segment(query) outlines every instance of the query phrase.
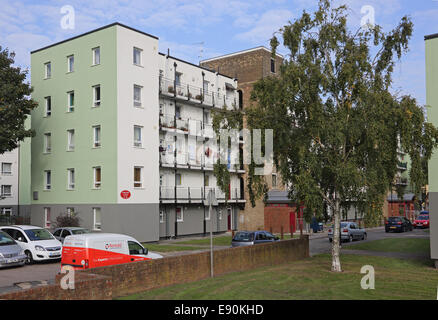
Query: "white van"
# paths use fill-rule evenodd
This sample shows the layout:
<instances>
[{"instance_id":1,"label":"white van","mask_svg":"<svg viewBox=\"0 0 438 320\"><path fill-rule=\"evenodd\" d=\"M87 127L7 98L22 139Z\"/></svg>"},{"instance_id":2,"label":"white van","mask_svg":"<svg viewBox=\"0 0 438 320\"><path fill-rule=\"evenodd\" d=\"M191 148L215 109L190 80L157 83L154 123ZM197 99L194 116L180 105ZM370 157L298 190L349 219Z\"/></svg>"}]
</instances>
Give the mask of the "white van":
<instances>
[{"instance_id":1,"label":"white van","mask_svg":"<svg viewBox=\"0 0 438 320\"><path fill-rule=\"evenodd\" d=\"M85 269L111 265L154 259L163 258L159 254L150 252L145 248L135 239L127 235L107 233L87 233L89 234L71 235L66 237L63 245L61 266L68 265L72 266L76 269Z\"/></svg>"},{"instance_id":2,"label":"white van","mask_svg":"<svg viewBox=\"0 0 438 320\"><path fill-rule=\"evenodd\" d=\"M31 264L35 261L56 260L61 258L61 253L62 245L50 232L43 228L37 226L23 225L15 225L11 226L5 226L0 228L3 231L10 235L24 251L27 256L26 264Z\"/></svg>"}]
</instances>

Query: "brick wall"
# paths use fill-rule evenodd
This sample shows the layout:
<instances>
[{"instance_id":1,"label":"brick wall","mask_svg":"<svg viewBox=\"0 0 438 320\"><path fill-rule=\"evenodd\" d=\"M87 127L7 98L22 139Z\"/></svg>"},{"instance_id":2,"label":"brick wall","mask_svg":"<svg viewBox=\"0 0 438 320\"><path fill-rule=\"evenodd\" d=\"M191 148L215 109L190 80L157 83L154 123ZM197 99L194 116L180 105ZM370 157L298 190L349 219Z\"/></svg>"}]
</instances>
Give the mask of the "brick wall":
<instances>
[{"instance_id":1,"label":"brick wall","mask_svg":"<svg viewBox=\"0 0 438 320\"><path fill-rule=\"evenodd\" d=\"M273 233L281 233L281 227L283 227L283 233L290 233L290 215L291 211L294 215L292 220L295 221L295 215L296 207L273 207L267 206L264 211L264 215L265 225L266 230L271 231L271 229ZM292 232L296 232L295 231L296 226L292 225Z\"/></svg>"},{"instance_id":2,"label":"brick wall","mask_svg":"<svg viewBox=\"0 0 438 320\"><path fill-rule=\"evenodd\" d=\"M271 72L271 52L261 48L259 49L234 55L227 57L219 58L211 61L201 62L201 66L218 71L222 74L230 76L238 79L238 90L242 91L243 109L248 108L253 102L250 101L251 92L253 88L254 83L263 78L270 76L274 76L279 74L279 68L283 61L282 57L276 56L275 61L275 69L276 73ZM248 182L248 178L247 174L243 174L245 186L244 197L246 201L245 208L239 212L238 225L238 230L259 230L266 229L264 215L264 202L257 199L255 207L252 207L247 186ZM265 179L269 189L272 189L272 176L266 176ZM277 188L282 189L281 178L278 174L277 180L278 185ZM245 172L248 172L248 166L244 165ZM244 118L244 127L247 128L245 116Z\"/></svg>"},{"instance_id":3,"label":"brick wall","mask_svg":"<svg viewBox=\"0 0 438 320\"><path fill-rule=\"evenodd\" d=\"M23 300L66 300L81 299L85 300L98 299L110 299L156 288L182 283L192 282L210 277L210 252L204 252L196 254L183 255L148 261L143 261L79 271L75 273L75 290L63 290L59 284L62 274L56 277L56 284L29 289L0 295L0 299ZM307 236L300 239L286 240L277 242L245 247L233 248L214 251L214 274L219 275L239 271L243 271L259 267L276 265L302 259L309 257L309 240Z\"/></svg>"},{"instance_id":4,"label":"brick wall","mask_svg":"<svg viewBox=\"0 0 438 320\"><path fill-rule=\"evenodd\" d=\"M93 274L87 274L80 272L75 272L75 285L74 289L62 289L60 285L60 280L64 274L56 276L55 284L36 287L30 289L24 290L17 289L16 291L0 295L0 299L9 300L111 300L113 296L112 289L112 281L110 277Z\"/></svg>"}]
</instances>

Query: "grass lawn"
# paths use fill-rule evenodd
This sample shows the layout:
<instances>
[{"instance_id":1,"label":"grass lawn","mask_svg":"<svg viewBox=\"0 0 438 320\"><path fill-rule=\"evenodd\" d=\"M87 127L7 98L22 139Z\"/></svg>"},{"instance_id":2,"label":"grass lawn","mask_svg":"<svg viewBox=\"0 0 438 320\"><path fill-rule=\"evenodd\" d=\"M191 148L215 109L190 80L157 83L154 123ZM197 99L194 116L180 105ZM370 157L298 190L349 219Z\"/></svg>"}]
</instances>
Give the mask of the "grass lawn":
<instances>
[{"instance_id":1,"label":"grass lawn","mask_svg":"<svg viewBox=\"0 0 438 320\"><path fill-rule=\"evenodd\" d=\"M418 253L428 253L430 250L430 240L426 238L387 238L389 239L384 239L361 243L349 245L344 247L345 249L364 250L372 251L395 252Z\"/></svg>"},{"instance_id":2,"label":"grass lawn","mask_svg":"<svg viewBox=\"0 0 438 320\"><path fill-rule=\"evenodd\" d=\"M143 243L142 245L150 251L155 252L168 252L179 251L194 250L198 250L205 249L205 247L187 246L170 245L162 244L157 244Z\"/></svg>"},{"instance_id":3,"label":"grass lawn","mask_svg":"<svg viewBox=\"0 0 438 320\"><path fill-rule=\"evenodd\" d=\"M191 240L183 241L178 241L174 243L176 244L182 244L201 245L210 245L210 237L205 237L207 238ZM231 236L220 236L216 237L213 237L213 244L219 246L231 246Z\"/></svg>"},{"instance_id":4,"label":"grass lawn","mask_svg":"<svg viewBox=\"0 0 438 320\"><path fill-rule=\"evenodd\" d=\"M436 299L438 279L438 271L433 269L431 261L411 260L404 260L392 258L355 255L341 255L343 273L334 273L330 271L331 261L330 255L324 254L296 262L270 267L265 267L247 271L233 273L199 281L160 288L121 298L119 299L143 299L150 300L173 299L177 300L186 299L190 300L209 299L217 300L226 299L232 300L237 299L249 300L253 299L270 300L286 300L293 299L302 300L335 299L339 300L352 299ZM360 284L361 279L364 275L359 273L363 265L372 265L375 269L375 290L362 290Z\"/></svg>"}]
</instances>

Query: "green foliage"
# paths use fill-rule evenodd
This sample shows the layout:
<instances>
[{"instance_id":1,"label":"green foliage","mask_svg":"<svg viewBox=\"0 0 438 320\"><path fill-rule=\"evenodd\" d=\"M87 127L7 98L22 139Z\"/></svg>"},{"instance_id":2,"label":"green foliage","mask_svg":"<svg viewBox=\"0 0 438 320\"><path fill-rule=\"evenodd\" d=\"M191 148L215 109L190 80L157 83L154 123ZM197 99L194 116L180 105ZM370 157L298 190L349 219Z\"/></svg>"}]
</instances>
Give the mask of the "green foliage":
<instances>
[{"instance_id":1,"label":"green foliage","mask_svg":"<svg viewBox=\"0 0 438 320\"><path fill-rule=\"evenodd\" d=\"M56 217L56 223L55 223L57 228L66 227L80 227L80 221L81 219L75 214L65 214L65 213Z\"/></svg>"},{"instance_id":2,"label":"green foliage","mask_svg":"<svg viewBox=\"0 0 438 320\"><path fill-rule=\"evenodd\" d=\"M25 137L29 137L33 136L33 131L25 129L24 123L31 110L37 106L37 103L30 99L30 95L32 90L28 83L24 83L28 71L23 71L18 67L13 67L15 53L9 53L8 49L3 49L0 45L0 154L15 149L18 145L19 141L22 141Z\"/></svg>"}]
</instances>

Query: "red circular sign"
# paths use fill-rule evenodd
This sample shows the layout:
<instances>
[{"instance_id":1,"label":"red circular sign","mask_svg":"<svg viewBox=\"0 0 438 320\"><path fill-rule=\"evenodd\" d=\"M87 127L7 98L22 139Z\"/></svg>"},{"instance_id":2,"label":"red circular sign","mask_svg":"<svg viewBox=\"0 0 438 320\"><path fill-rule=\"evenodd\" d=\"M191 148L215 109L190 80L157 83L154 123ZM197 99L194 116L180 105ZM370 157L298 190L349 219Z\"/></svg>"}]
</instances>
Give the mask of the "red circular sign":
<instances>
[{"instance_id":1,"label":"red circular sign","mask_svg":"<svg viewBox=\"0 0 438 320\"><path fill-rule=\"evenodd\" d=\"M131 195L130 191L126 190L123 190L120 194L123 199L129 199Z\"/></svg>"}]
</instances>

